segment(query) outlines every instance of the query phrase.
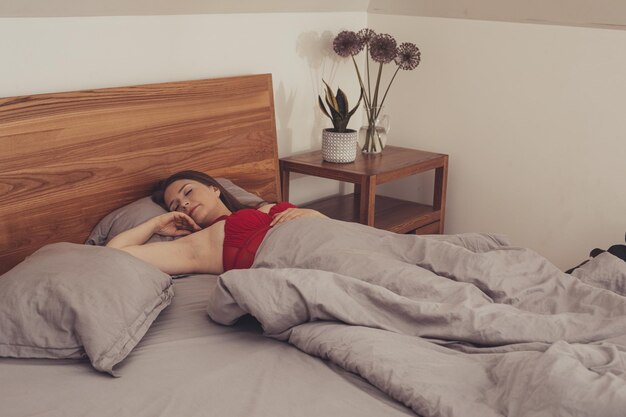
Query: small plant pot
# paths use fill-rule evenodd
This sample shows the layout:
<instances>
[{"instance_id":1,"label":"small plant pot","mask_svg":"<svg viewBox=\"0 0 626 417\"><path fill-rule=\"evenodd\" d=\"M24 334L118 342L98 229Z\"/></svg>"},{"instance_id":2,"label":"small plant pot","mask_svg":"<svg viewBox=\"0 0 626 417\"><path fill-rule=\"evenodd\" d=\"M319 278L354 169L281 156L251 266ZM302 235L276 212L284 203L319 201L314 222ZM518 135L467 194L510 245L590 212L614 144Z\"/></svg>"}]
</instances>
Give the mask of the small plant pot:
<instances>
[{"instance_id":1,"label":"small plant pot","mask_svg":"<svg viewBox=\"0 0 626 417\"><path fill-rule=\"evenodd\" d=\"M322 135L322 157L324 161L335 163L348 163L352 162L356 159L358 140L358 132L349 128L346 132L335 132L330 129L324 129Z\"/></svg>"}]
</instances>

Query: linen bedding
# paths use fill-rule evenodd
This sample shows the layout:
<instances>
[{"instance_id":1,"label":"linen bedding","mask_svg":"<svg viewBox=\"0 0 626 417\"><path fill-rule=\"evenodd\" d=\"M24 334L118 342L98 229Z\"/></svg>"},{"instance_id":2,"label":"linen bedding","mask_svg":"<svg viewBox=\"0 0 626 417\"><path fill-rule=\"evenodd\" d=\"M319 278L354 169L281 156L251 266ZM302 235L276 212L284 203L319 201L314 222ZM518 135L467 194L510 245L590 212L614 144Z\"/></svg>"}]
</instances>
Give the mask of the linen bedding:
<instances>
[{"instance_id":1,"label":"linen bedding","mask_svg":"<svg viewBox=\"0 0 626 417\"><path fill-rule=\"evenodd\" d=\"M325 359L357 374L422 416L626 416L626 297L619 293L624 286L613 281L626 279L626 266L617 264L608 278L584 280L565 274L532 250L513 247L497 236L475 234L444 237L425 237L393 234L357 224L324 219L306 218L285 223L271 230L260 247L252 270L234 270L221 275L206 308L212 320L230 325L248 312L259 320L267 336L286 341L309 354Z\"/></svg>"},{"instance_id":2,"label":"linen bedding","mask_svg":"<svg viewBox=\"0 0 626 417\"><path fill-rule=\"evenodd\" d=\"M87 360L69 359L22 359L0 358L0 416L5 417L55 416L72 417L121 417L198 416L311 417L327 416L366 417L387 416L394 417L414 415L411 411L359 378L325 361L309 356L286 344L264 337L257 322L247 318L230 328L209 321L205 311L209 293L216 284L217 277L210 275L195 275L174 280L174 297L170 306L161 312L144 337L126 359L116 367L119 379L94 371Z\"/></svg>"}]
</instances>

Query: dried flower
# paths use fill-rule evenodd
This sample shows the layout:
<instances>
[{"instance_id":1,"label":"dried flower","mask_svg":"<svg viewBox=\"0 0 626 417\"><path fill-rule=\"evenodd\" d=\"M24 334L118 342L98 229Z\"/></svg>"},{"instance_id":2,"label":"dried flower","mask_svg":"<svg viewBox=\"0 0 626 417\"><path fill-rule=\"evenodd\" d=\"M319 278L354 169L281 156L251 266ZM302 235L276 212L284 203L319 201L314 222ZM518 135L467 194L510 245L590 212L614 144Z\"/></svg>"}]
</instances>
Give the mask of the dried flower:
<instances>
[{"instance_id":1,"label":"dried flower","mask_svg":"<svg viewBox=\"0 0 626 417\"><path fill-rule=\"evenodd\" d=\"M365 144L362 149L369 152L376 151L378 146L382 149L383 145L375 125L390 89L400 69L407 70L413 70L420 64L421 54L417 46L412 43L402 43L398 48L396 41L390 34L376 34L373 30L366 28L360 30L356 33L348 31L340 32L335 38L333 44L335 52L342 57L351 57L354 65L360 86L368 121ZM393 60L397 66L381 98L380 89L384 64L390 63ZM366 45L369 52L366 57L363 75L360 70L355 57ZM379 64L375 80L370 75L370 58Z\"/></svg>"},{"instance_id":2,"label":"dried flower","mask_svg":"<svg viewBox=\"0 0 626 417\"><path fill-rule=\"evenodd\" d=\"M391 35L385 34L379 34L370 39L369 49L371 58L375 61L381 63L385 64L390 62L396 57L397 53L397 44L395 39Z\"/></svg>"},{"instance_id":3,"label":"dried flower","mask_svg":"<svg viewBox=\"0 0 626 417\"><path fill-rule=\"evenodd\" d=\"M412 70L416 68L419 64L421 59L421 53L418 47L414 43L405 42L400 45L397 49L397 55L395 59L395 63L403 70Z\"/></svg>"},{"instance_id":4,"label":"dried flower","mask_svg":"<svg viewBox=\"0 0 626 417\"><path fill-rule=\"evenodd\" d=\"M376 34L373 30L368 28L364 28L357 32L357 35L362 43L366 46Z\"/></svg>"},{"instance_id":5,"label":"dried flower","mask_svg":"<svg viewBox=\"0 0 626 417\"><path fill-rule=\"evenodd\" d=\"M344 57L352 56L358 54L363 48L364 44L360 40L356 33L352 31L341 31L335 38L333 42L333 48L336 53L341 56Z\"/></svg>"}]
</instances>

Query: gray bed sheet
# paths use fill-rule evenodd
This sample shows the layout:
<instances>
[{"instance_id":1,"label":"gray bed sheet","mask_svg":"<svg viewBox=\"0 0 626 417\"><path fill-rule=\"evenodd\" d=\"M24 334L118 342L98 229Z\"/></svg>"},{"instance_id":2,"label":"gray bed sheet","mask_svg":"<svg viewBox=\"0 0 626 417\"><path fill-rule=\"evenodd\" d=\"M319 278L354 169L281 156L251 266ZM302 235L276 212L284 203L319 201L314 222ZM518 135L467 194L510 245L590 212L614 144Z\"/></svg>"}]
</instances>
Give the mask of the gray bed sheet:
<instances>
[{"instance_id":1,"label":"gray bed sheet","mask_svg":"<svg viewBox=\"0 0 626 417\"><path fill-rule=\"evenodd\" d=\"M196 275L175 280L175 295L172 305L162 312L138 346L116 369L121 378L116 378L94 371L86 360L0 359L0 413L1 417L46 416L133 416L273 416L406 416L415 414L360 378L325 361L308 355L289 345L263 336L259 323L248 317L231 328L213 323L207 316L206 307L210 291L216 284L216 276Z\"/></svg>"}]
</instances>

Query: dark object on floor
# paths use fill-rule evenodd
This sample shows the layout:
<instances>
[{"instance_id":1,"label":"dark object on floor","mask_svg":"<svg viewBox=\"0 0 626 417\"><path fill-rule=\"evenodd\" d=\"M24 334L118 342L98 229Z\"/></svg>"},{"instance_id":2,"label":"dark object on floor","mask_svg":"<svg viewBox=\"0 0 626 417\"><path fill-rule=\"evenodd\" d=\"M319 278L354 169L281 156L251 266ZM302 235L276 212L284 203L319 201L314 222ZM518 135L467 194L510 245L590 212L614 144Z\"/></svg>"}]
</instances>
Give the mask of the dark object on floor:
<instances>
[{"instance_id":1,"label":"dark object on floor","mask_svg":"<svg viewBox=\"0 0 626 417\"><path fill-rule=\"evenodd\" d=\"M608 252L626 262L626 245L622 244L612 245L607 251L597 248L593 249L590 253L590 257L594 258L600 254L606 252ZM580 267L589 261L589 259L584 261L580 264L569 270L565 272L570 274L576 269ZM625 235L625 242L626 240L626 233Z\"/></svg>"}]
</instances>

